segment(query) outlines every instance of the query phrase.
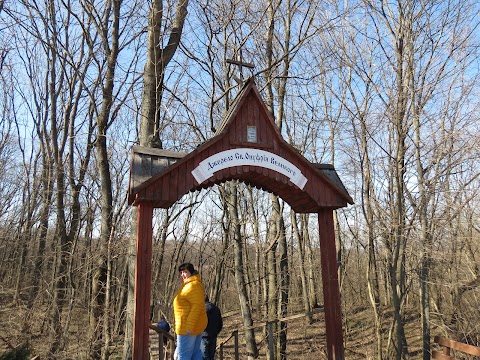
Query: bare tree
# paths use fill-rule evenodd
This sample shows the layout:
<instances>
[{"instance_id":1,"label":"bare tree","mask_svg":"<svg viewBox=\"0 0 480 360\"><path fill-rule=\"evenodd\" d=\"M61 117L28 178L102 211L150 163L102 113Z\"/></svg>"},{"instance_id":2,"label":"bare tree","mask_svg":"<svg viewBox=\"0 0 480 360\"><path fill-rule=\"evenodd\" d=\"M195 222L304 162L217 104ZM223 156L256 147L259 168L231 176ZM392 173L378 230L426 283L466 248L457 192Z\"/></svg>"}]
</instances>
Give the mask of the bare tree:
<instances>
[{"instance_id":1,"label":"bare tree","mask_svg":"<svg viewBox=\"0 0 480 360\"><path fill-rule=\"evenodd\" d=\"M418 342L410 342L411 334L423 334L423 359L429 359L432 330L466 342L478 343L478 214L478 4L472 1L380 3L362 0L335 4L315 1L182 1L104 2L34 1L0 2L0 67L1 110L0 135L0 285L18 306L11 305L23 334L14 339L37 341L37 336L53 335L47 344L52 358L72 349L71 332L79 321L90 321L88 327L78 327L75 339L88 357L109 358L118 338L125 332L125 359L131 343L131 307L124 310L133 293L134 247L135 211L130 222L126 203L128 147L133 143L188 152L215 134L244 78L252 74L282 135L311 162L332 162L358 204L338 213L335 228L347 345L354 333L353 323L360 310L368 313L375 341L365 348L365 357L405 359L421 351ZM308 215L296 215L279 198L241 184L233 183L187 195L172 208L154 213L153 296L158 316L169 316L177 276L176 265L183 260L197 262L211 298L229 310L240 309L248 358L265 354L264 342L257 343L254 327L269 320L273 322L301 309L307 313L320 304L318 242ZM272 357L287 358L290 332L279 322L276 353ZM254 71L232 65L227 59L255 63ZM51 315L39 320L39 308ZM421 321L412 320L411 313L421 314ZM141 61L143 72L136 68Z\"/></svg>"},{"instance_id":2,"label":"bare tree","mask_svg":"<svg viewBox=\"0 0 480 360\"><path fill-rule=\"evenodd\" d=\"M244 251L245 251L242 239L240 219L238 211L238 194L235 181L227 182L225 189L222 189L222 197L225 204L228 209L228 232L230 239L234 241L234 264L235 282L241 308L243 325L246 330L245 336L246 340L246 350L248 359L253 359L258 357L258 352L254 337L253 324L249 298L248 299L245 277Z\"/></svg>"},{"instance_id":3,"label":"bare tree","mask_svg":"<svg viewBox=\"0 0 480 360\"><path fill-rule=\"evenodd\" d=\"M141 110L139 145L162 148L162 131L164 125L160 123L162 99L164 88L164 80L166 68L172 59L180 43L184 24L188 12L187 12L189 0L178 0L175 17L171 17L164 9L164 2L160 0L152 0L148 16L147 41L147 54L143 77L144 85ZM137 213L135 208L132 212L132 232L128 258L128 288L127 313L124 346L124 359L131 359L133 327L134 285L135 263L135 254Z\"/></svg>"},{"instance_id":4,"label":"bare tree","mask_svg":"<svg viewBox=\"0 0 480 360\"><path fill-rule=\"evenodd\" d=\"M180 0L177 2L175 18L170 22L165 22L164 5L163 0L153 0L149 15L147 58L144 71L144 87L142 101L142 114L140 128L140 145L161 148L162 144L161 134L163 125L160 123L161 115L160 117L165 74L166 68L172 59L180 43L184 24L187 14L189 0Z\"/></svg>"}]
</instances>

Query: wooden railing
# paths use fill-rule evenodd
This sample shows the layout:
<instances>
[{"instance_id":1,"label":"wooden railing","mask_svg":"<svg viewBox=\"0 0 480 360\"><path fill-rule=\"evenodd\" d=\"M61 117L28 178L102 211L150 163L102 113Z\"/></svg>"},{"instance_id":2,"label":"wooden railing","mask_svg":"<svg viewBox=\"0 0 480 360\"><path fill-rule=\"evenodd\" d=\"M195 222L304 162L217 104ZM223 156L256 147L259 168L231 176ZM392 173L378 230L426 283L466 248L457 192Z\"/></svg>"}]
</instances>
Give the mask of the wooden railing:
<instances>
[{"instance_id":1,"label":"wooden railing","mask_svg":"<svg viewBox=\"0 0 480 360\"><path fill-rule=\"evenodd\" d=\"M264 328L267 335L267 349L270 358L274 358L274 341L273 324L280 322L285 322L296 319L312 315L323 312L325 310L322 308L316 308L310 312L297 314L288 316L283 318L255 325L247 328L247 329ZM222 341L218 347L219 353L219 359L222 360L224 359L224 353L223 355L225 345L233 339L234 341L234 352L235 360L239 360L239 347L238 343L239 329L234 330L228 338Z\"/></svg>"},{"instance_id":2,"label":"wooden railing","mask_svg":"<svg viewBox=\"0 0 480 360\"><path fill-rule=\"evenodd\" d=\"M155 331L158 336L158 343L150 343L150 359L169 360L174 360L175 343L175 339L173 335L157 327L156 325L150 324L149 327L150 329Z\"/></svg>"},{"instance_id":3,"label":"wooden railing","mask_svg":"<svg viewBox=\"0 0 480 360\"><path fill-rule=\"evenodd\" d=\"M222 360L224 359L224 348L227 343L232 339L234 339L234 352L235 360L239 360L239 349L238 334L238 330L234 330L228 338L221 342L218 348L219 348L219 359Z\"/></svg>"},{"instance_id":4,"label":"wooden railing","mask_svg":"<svg viewBox=\"0 0 480 360\"><path fill-rule=\"evenodd\" d=\"M443 347L443 353L435 350L432 351L432 355L433 359L440 360L454 360L457 359L453 356L452 351L453 350L459 351L465 354L477 356L480 356L480 347L478 347L459 342L441 336L437 336L434 338L434 342Z\"/></svg>"}]
</instances>

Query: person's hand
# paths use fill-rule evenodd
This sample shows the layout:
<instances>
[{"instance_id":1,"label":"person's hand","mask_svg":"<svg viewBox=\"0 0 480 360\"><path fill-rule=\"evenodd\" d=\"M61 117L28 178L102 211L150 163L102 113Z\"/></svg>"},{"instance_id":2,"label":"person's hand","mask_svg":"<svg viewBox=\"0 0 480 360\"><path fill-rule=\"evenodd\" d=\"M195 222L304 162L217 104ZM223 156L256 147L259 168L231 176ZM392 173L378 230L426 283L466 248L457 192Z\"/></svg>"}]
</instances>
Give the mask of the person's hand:
<instances>
[{"instance_id":1,"label":"person's hand","mask_svg":"<svg viewBox=\"0 0 480 360\"><path fill-rule=\"evenodd\" d=\"M191 330L186 330L186 334L189 335L193 335L193 331Z\"/></svg>"}]
</instances>

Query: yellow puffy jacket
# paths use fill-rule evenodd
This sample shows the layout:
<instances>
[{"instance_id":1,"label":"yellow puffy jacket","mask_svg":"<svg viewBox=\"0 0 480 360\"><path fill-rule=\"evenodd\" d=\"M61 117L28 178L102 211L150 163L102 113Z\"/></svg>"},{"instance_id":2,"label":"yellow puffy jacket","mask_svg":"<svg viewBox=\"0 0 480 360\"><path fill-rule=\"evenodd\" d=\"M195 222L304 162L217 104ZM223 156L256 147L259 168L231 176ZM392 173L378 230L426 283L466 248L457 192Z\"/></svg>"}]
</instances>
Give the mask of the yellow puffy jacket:
<instances>
[{"instance_id":1,"label":"yellow puffy jacket","mask_svg":"<svg viewBox=\"0 0 480 360\"><path fill-rule=\"evenodd\" d=\"M202 333L206 327L208 322L204 297L204 287L201 281L201 276L197 273L184 280L180 288L176 293L173 301L175 324L175 331L177 335L187 335L187 330L192 330L194 335L196 336Z\"/></svg>"}]
</instances>

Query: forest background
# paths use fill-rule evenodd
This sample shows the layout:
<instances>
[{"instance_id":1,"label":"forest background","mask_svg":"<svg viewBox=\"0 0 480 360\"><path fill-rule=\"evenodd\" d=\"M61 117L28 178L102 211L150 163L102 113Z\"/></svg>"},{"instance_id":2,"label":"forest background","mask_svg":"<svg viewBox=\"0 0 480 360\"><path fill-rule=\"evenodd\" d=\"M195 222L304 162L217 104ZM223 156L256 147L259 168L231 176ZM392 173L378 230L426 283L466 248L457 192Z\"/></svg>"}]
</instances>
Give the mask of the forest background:
<instances>
[{"instance_id":1,"label":"forest background","mask_svg":"<svg viewBox=\"0 0 480 360\"><path fill-rule=\"evenodd\" d=\"M311 162L333 164L356 204L335 212L338 269L344 323L360 309L367 312L373 340L356 351L369 359L430 358L431 332L480 346L480 225L478 221L480 133L479 98L479 2L471 0L398 1L236 0L161 1L133 0L0 0L0 293L3 328L0 340L3 351L40 339L48 358L68 359L74 348L76 358L130 358L136 212L127 202L130 150L134 144L188 153L213 136L244 78L253 77L283 137ZM259 352L248 326L319 308L322 301L318 231L315 216L296 214L277 196L232 181L205 191L188 194L168 210L155 210L152 291L154 317L164 316L171 320L171 300L178 283L176 267L185 260L194 263L202 274L209 295L225 312L241 310L248 358L255 358ZM421 351L413 356L405 326L412 313L420 319L414 331L421 337ZM286 358L287 327L278 321L275 358ZM227 58L254 64L253 69L228 64Z\"/></svg>"}]
</instances>

